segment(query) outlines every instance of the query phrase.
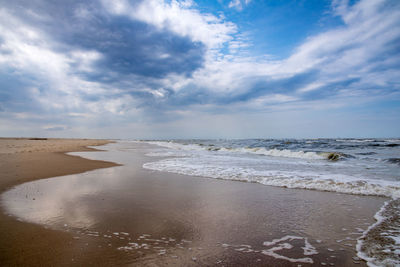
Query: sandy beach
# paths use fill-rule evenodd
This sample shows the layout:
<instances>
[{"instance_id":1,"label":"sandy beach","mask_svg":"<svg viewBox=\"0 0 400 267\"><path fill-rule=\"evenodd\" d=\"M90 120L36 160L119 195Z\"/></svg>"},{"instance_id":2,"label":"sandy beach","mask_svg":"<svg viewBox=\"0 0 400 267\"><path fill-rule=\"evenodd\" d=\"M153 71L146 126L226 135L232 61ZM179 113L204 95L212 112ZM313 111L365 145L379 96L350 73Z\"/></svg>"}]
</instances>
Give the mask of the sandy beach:
<instances>
[{"instance_id":1,"label":"sandy beach","mask_svg":"<svg viewBox=\"0 0 400 267\"><path fill-rule=\"evenodd\" d=\"M26 182L46 178L88 171L95 169L115 166L118 165L110 162L89 160L79 157L67 155L64 153L74 151L95 151L95 149L86 146L96 146L108 143L110 141L104 140L62 139L32 140L21 138L0 138L0 194L14 186ZM61 260L65 254L69 253L71 243L73 239L71 235L65 232L49 230L41 226L18 221L5 215L2 210L0 214L0 266L53 266L65 264Z\"/></svg>"},{"instance_id":2,"label":"sandy beach","mask_svg":"<svg viewBox=\"0 0 400 267\"><path fill-rule=\"evenodd\" d=\"M0 266L274 266L304 267L317 266L400 267L400 0L253 1L249 0L206 1L202 0L91 0L84 1L0 0Z\"/></svg>"},{"instance_id":3,"label":"sandy beach","mask_svg":"<svg viewBox=\"0 0 400 267\"><path fill-rule=\"evenodd\" d=\"M84 265L205 266L301 266L319 265L342 266L365 266L364 262L356 258L356 240L368 226L374 223L373 217L386 199L381 197L369 197L309 190L279 188L250 183L213 179L146 170L141 166L145 163L155 159L145 155L154 147L141 143L128 144L111 144L106 147L108 152L86 152L72 153L92 160L51 152L41 152L2 154L8 161L1 162L10 169L5 176L3 190L25 181L60 175L68 175L21 185L6 193L6 199L13 216L1 215L1 265ZM73 141L56 141L69 144L64 151L85 150L82 146L104 141L80 141L74 148ZM37 167L37 176L29 175L32 158L35 154L42 155L42 168ZM10 170L20 163L27 176L14 181L17 170ZM77 173L116 165L108 162L116 162L124 166L116 168L101 169L81 174ZM12 141L26 145L27 140ZM57 160L65 169L57 168ZM34 141L42 146L45 141ZM19 216L25 222L18 221Z\"/></svg>"}]
</instances>

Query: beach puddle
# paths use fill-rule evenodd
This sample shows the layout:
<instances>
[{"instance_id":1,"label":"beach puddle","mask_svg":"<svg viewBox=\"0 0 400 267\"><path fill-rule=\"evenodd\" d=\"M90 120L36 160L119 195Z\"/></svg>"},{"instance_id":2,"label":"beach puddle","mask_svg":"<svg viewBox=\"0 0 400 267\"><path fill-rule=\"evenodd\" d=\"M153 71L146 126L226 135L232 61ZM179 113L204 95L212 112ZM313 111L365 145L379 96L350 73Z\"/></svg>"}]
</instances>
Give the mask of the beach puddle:
<instances>
[{"instance_id":1,"label":"beach puddle","mask_svg":"<svg viewBox=\"0 0 400 267\"><path fill-rule=\"evenodd\" d=\"M267 265L282 264L292 266L316 264L342 266L365 263L356 257L355 247L358 239L367 228L374 223L374 215L384 203L385 198L360 196L309 190L277 188L258 184L211 179L160 172L143 169L143 164L154 159L144 155L153 152L153 146L140 143L121 143L106 145L107 152L74 153L88 158L118 162L125 166L98 170L85 173L41 180L22 184L2 194L1 203L4 211L18 220L42 225L48 228L70 232L77 244L85 249L85 253L75 258L75 262L95 254L104 256L106 261L123 260L123 264L130 264L231 265Z\"/></svg>"}]
</instances>

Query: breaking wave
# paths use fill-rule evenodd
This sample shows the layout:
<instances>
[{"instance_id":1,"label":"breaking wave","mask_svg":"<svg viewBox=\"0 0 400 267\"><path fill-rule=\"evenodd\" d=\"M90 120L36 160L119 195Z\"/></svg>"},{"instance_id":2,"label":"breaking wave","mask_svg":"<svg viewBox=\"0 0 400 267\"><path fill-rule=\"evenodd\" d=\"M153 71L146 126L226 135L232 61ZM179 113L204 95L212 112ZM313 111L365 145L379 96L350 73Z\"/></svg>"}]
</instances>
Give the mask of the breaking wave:
<instances>
[{"instance_id":1,"label":"breaking wave","mask_svg":"<svg viewBox=\"0 0 400 267\"><path fill-rule=\"evenodd\" d=\"M148 142L148 143L164 147L178 150L189 151L211 151L230 152L235 153L235 152L269 156L276 157L296 158L318 160L327 160L336 161L350 156L343 153L333 152L325 152L301 151L294 151L287 149L268 149L261 147L240 147L236 148L230 147L218 147L213 145L193 144L182 144L173 142L159 141L152 142Z\"/></svg>"},{"instance_id":2,"label":"breaking wave","mask_svg":"<svg viewBox=\"0 0 400 267\"><path fill-rule=\"evenodd\" d=\"M197 158L172 158L159 161L146 163L142 166L147 169L169 172L186 175L197 176L220 179L259 183L265 185L289 188L306 189L344 193L362 195L370 195L390 197L400 197L400 185L394 182L373 180L360 180L356 177L345 175L328 175L295 171L271 170L264 170L260 171L249 168L245 168L232 166L223 166L216 164L202 162Z\"/></svg>"},{"instance_id":3,"label":"breaking wave","mask_svg":"<svg viewBox=\"0 0 400 267\"><path fill-rule=\"evenodd\" d=\"M386 160L388 161L387 162L394 164L400 165L400 158L390 158Z\"/></svg>"},{"instance_id":4,"label":"breaking wave","mask_svg":"<svg viewBox=\"0 0 400 267\"><path fill-rule=\"evenodd\" d=\"M371 139L347 139L325 140L300 140L296 141L274 140L245 140L241 141L229 140L206 141L201 144L194 140L187 143L177 142L148 142L168 149L168 153L161 152L152 155L161 155L174 157L146 163L142 167L152 170L227 180L250 182L279 187L318 190L351 194L381 196L391 198L375 216L376 223L370 226L358 240L356 248L358 257L366 261L369 266L400 266L400 181L399 170L400 160L399 156L400 139L377 140ZM275 255L273 250L265 250L265 253ZM309 261L308 257L304 258L304 262ZM284 249L287 247L280 247L276 249ZM267 157L256 157L260 155Z\"/></svg>"}]
</instances>

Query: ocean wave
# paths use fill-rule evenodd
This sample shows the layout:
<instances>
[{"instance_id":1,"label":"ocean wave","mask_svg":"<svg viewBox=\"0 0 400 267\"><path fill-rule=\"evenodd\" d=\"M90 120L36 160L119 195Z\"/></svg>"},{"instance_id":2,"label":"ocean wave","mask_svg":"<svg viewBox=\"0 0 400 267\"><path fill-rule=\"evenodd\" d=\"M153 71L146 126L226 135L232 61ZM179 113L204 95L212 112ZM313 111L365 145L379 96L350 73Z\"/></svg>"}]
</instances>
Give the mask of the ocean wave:
<instances>
[{"instance_id":1,"label":"ocean wave","mask_svg":"<svg viewBox=\"0 0 400 267\"><path fill-rule=\"evenodd\" d=\"M394 164L400 165L400 158L390 158L386 160L388 162Z\"/></svg>"},{"instance_id":2,"label":"ocean wave","mask_svg":"<svg viewBox=\"0 0 400 267\"><path fill-rule=\"evenodd\" d=\"M315 152L309 151L311 152L299 151L293 151L286 149L276 149L254 148L241 148L239 149L235 149L234 151L247 153L251 153L261 155L277 157L296 158L308 159L327 160L336 161L345 157L345 154L341 153L331 152Z\"/></svg>"},{"instance_id":3,"label":"ocean wave","mask_svg":"<svg viewBox=\"0 0 400 267\"><path fill-rule=\"evenodd\" d=\"M150 141L148 143L168 148L177 150L192 151L201 151L222 152L241 153L245 153L268 156L276 157L295 158L315 160L324 160L337 161L341 159L352 157L353 156L342 153L336 152L325 152L303 151L294 151L287 149L278 149L274 148L270 149L267 149L263 147L240 147L236 148L230 147L218 147L213 145L195 144L182 144L174 142L158 141Z\"/></svg>"},{"instance_id":4,"label":"ocean wave","mask_svg":"<svg viewBox=\"0 0 400 267\"><path fill-rule=\"evenodd\" d=\"M381 144L377 143L373 143L375 144L368 144L368 146L375 147L396 147L400 146L400 144L396 143L392 143L386 144L385 143Z\"/></svg>"},{"instance_id":5,"label":"ocean wave","mask_svg":"<svg viewBox=\"0 0 400 267\"><path fill-rule=\"evenodd\" d=\"M395 142L399 143L400 141L400 139L386 139L382 141L386 142L397 143Z\"/></svg>"},{"instance_id":6,"label":"ocean wave","mask_svg":"<svg viewBox=\"0 0 400 267\"><path fill-rule=\"evenodd\" d=\"M396 147L400 146L400 144L394 143L390 143L392 144L387 144L384 146L389 147Z\"/></svg>"},{"instance_id":7,"label":"ocean wave","mask_svg":"<svg viewBox=\"0 0 400 267\"><path fill-rule=\"evenodd\" d=\"M346 142L361 143L374 142L378 141L374 139L337 139L334 141L339 142Z\"/></svg>"},{"instance_id":8,"label":"ocean wave","mask_svg":"<svg viewBox=\"0 0 400 267\"><path fill-rule=\"evenodd\" d=\"M378 153L374 152L359 152L354 154L361 155L375 155Z\"/></svg>"},{"instance_id":9,"label":"ocean wave","mask_svg":"<svg viewBox=\"0 0 400 267\"><path fill-rule=\"evenodd\" d=\"M148 169L194 176L257 183L270 186L298 189L307 189L351 194L380 196L392 198L375 216L376 222L365 231L357 244L358 257L366 260L369 266L400 266L400 199L400 183L396 165L400 165L400 158L396 158L396 149L400 145L399 140L369 140L344 140L343 147L338 147L335 143L320 150L332 149L339 152L303 151L311 147L306 145L295 145L264 144L247 142L218 142L199 144L182 144L174 142L160 142L152 143L169 148L177 153L185 151L191 156L184 158L171 158L144 164L143 167ZM264 155L268 157L253 157L248 154ZM348 159L334 164L327 162ZM251 147L257 144L261 147ZM289 158L299 158L295 160Z\"/></svg>"},{"instance_id":10,"label":"ocean wave","mask_svg":"<svg viewBox=\"0 0 400 267\"><path fill-rule=\"evenodd\" d=\"M400 196L400 185L396 182L372 180L361 180L356 177L345 175L321 174L308 172L273 170L268 170L258 171L250 168L246 168L231 166L214 165L210 162L206 163L199 161L199 159L186 158L173 158L154 162L145 163L143 167L147 169L169 172L187 175L229 180L259 183L265 185L289 188L306 189L318 190L360 195L370 195L390 197L396 198Z\"/></svg>"}]
</instances>

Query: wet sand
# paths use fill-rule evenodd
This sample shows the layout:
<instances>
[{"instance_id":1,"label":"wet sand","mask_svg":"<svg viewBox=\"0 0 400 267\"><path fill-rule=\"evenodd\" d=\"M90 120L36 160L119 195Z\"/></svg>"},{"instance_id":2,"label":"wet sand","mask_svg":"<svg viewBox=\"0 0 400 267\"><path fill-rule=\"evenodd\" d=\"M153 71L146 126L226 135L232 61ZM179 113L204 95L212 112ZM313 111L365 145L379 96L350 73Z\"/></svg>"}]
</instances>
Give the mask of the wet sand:
<instances>
[{"instance_id":1,"label":"wet sand","mask_svg":"<svg viewBox=\"0 0 400 267\"><path fill-rule=\"evenodd\" d=\"M368 226L374 222L373 216L386 199L377 197L369 197L305 190L278 188L255 184L203 178L151 171L142 168L143 163L160 159L145 156L151 147L140 143L131 143L129 147L123 144L110 144L110 152L72 153L92 159L122 163L121 167L96 170L91 172L43 180L22 185L6 193L3 201L14 216L3 217L26 231L46 232L42 235L30 236L33 244L16 243L10 236L15 248L11 250L7 260L17 257L16 248L25 256L25 262L42 263L46 265L135 265L158 266L172 265L185 266L308 266L310 258L314 265L341 266L365 266L365 262L354 260L356 240ZM35 250L36 238L42 245L47 243L47 249ZM19 217L31 223L23 223L15 220ZM54 230L43 229L44 226Z\"/></svg>"},{"instance_id":2,"label":"wet sand","mask_svg":"<svg viewBox=\"0 0 400 267\"><path fill-rule=\"evenodd\" d=\"M95 146L110 143L106 140L62 139L32 140L21 138L0 138L0 194L16 185L26 182L40 179L75 173L79 173L96 169L116 166L116 164L109 162L88 160L83 158L64 154L65 152L78 151L94 151L96 150L85 146ZM65 232L50 230L38 225L18 221L14 218L5 215L3 209L0 210L0 266L46 266L69 265L63 261L65 256L72 253L71 245L74 240L70 233Z\"/></svg>"}]
</instances>

